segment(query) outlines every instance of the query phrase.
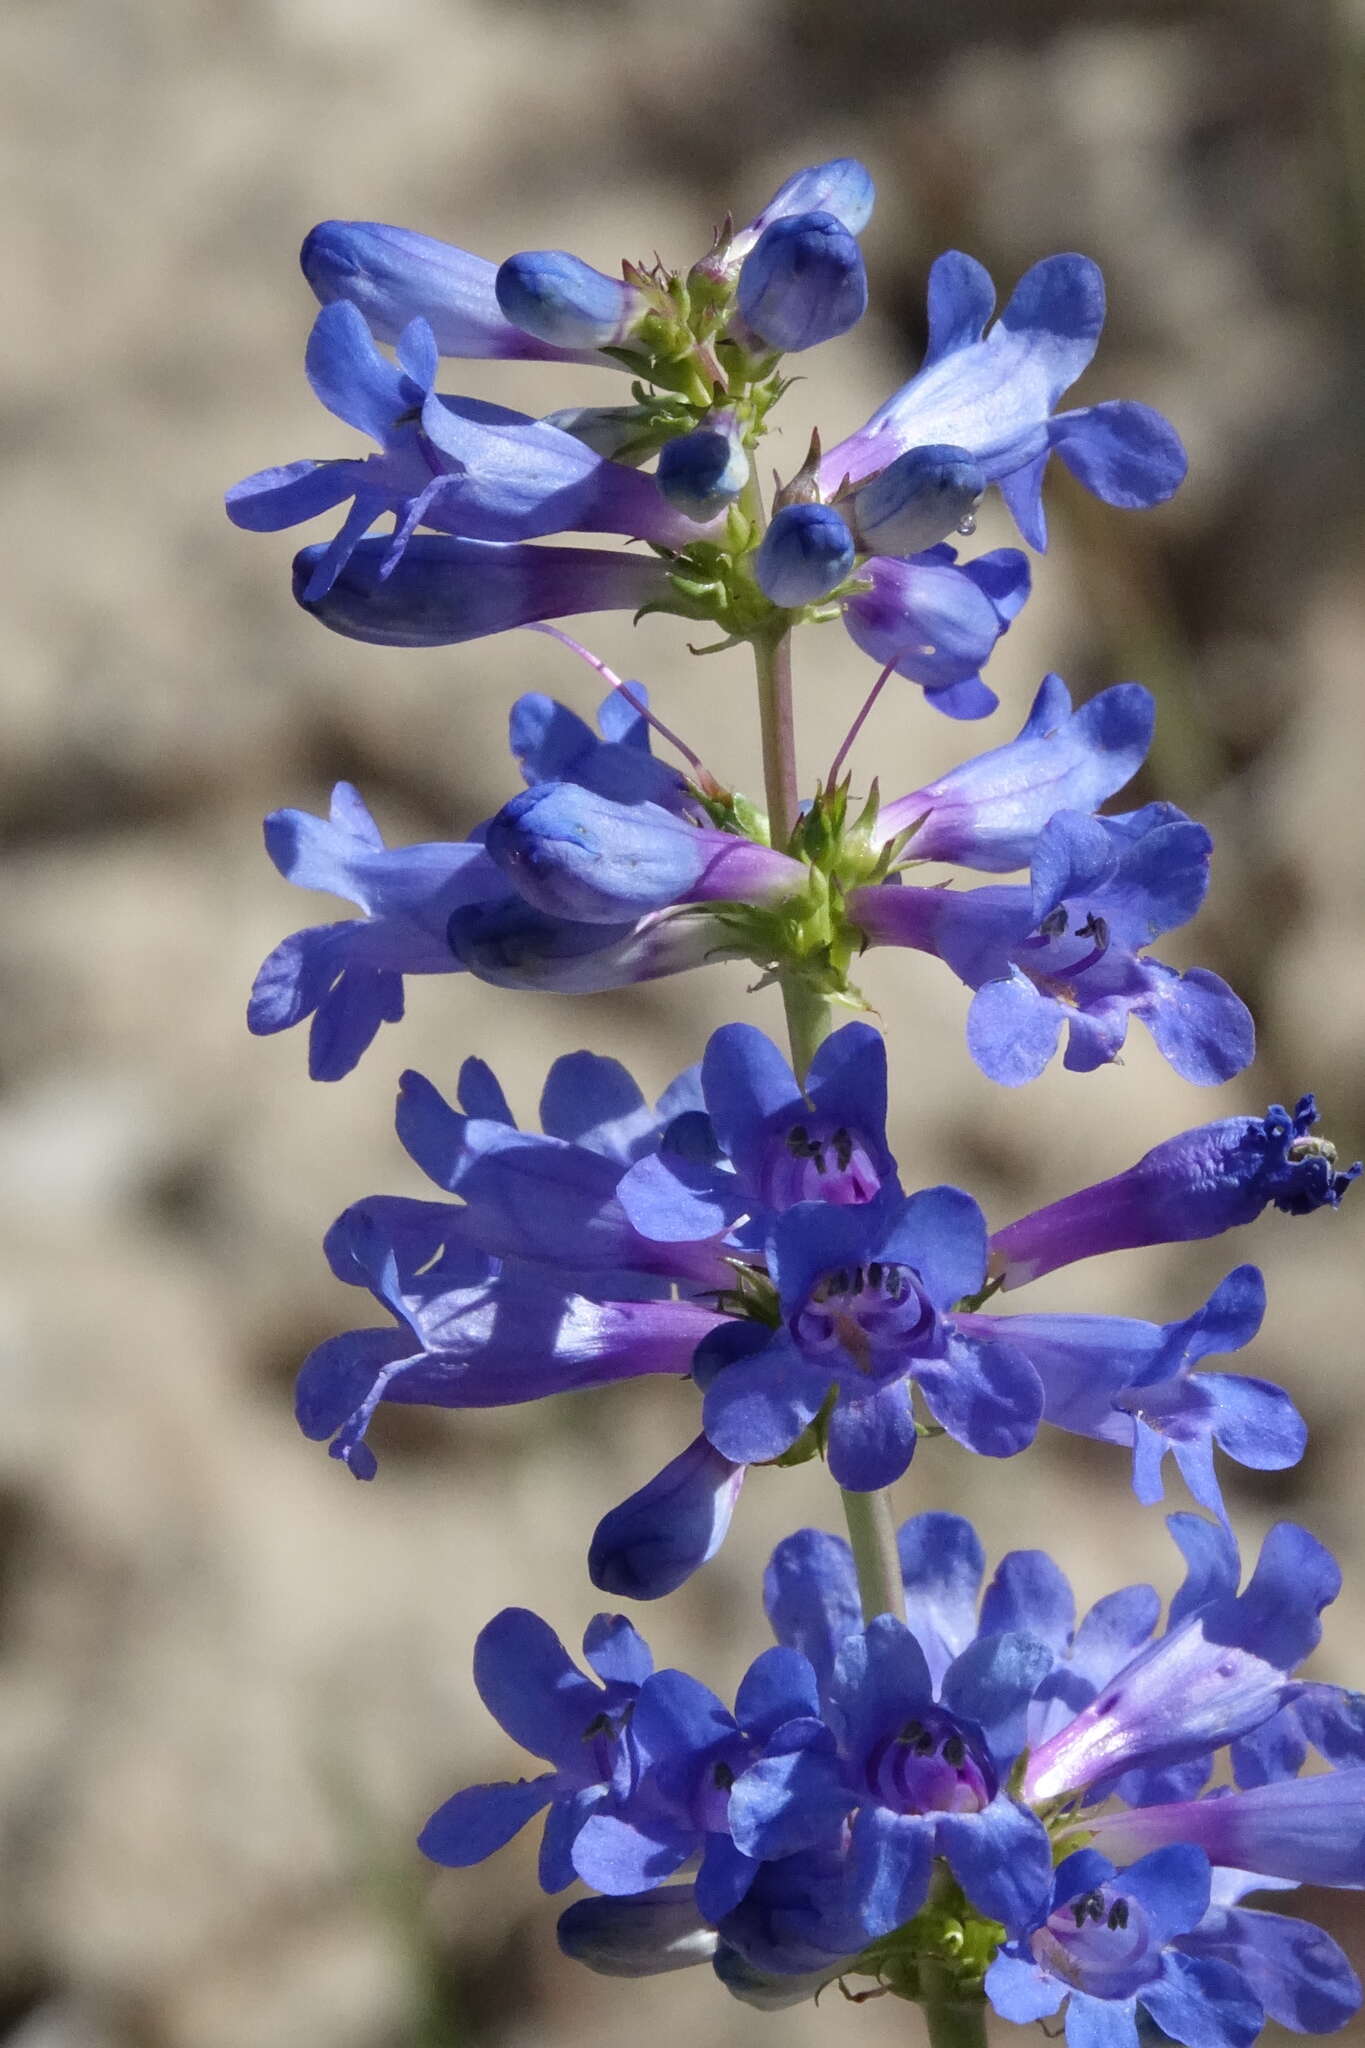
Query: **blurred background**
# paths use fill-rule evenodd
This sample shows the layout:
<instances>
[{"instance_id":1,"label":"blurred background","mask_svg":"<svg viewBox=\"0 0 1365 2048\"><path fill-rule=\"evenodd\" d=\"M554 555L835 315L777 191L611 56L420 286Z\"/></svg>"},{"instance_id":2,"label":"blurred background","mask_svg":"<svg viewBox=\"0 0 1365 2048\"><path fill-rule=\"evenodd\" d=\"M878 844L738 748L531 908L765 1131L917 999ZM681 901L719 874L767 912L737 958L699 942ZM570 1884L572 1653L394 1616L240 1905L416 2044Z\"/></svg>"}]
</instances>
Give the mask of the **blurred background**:
<instances>
[{"instance_id":1,"label":"blurred background","mask_svg":"<svg viewBox=\"0 0 1365 2048\"><path fill-rule=\"evenodd\" d=\"M732 1015L779 1026L740 968L580 1002L430 980L344 1084L309 1085L301 1034L251 1042L242 1011L256 963L286 931L339 913L284 886L261 852L260 817L280 804L320 809L335 777L358 781L391 841L458 836L517 786L503 738L512 695L541 687L589 710L594 678L530 635L437 653L385 653L330 638L290 602L291 536L251 538L222 519L223 487L264 464L351 451L301 374L313 304L294 264L305 229L328 214L394 220L492 255L562 243L609 270L625 255L689 262L727 206L742 220L799 164L855 152L877 175L872 314L852 337L805 357L772 460L795 467L813 421L837 439L915 367L927 265L945 245L972 250L1007 288L1036 257L1078 247L1104 264L1112 311L1097 363L1074 398L1140 397L1171 415L1190 445L1191 480L1168 508L1121 516L1050 475L1053 548L990 673L1004 708L968 732L933 716L911 686L886 691L860 756L891 793L1016 730L1041 673L1055 666L1081 696L1133 675L1159 695L1158 746L1132 801L1168 797L1209 822L1219 843L1208 910L1167 956L1223 972L1258 1012L1257 1066L1213 1094L1179 1083L1138 1030L1122 1068L997 1091L966 1060L963 990L933 961L875 956L865 982L892 1039L896 1145L908 1183L962 1180L998 1222L1130 1162L1161 1134L1314 1089L1347 1160L1365 1137L1362 648L1363 6L1296 0L957 0L952 7L891 0L579 0L574 6L415 0L10 0L0 15L0 233L11 312L5 353L0 738L0 1200L5 1256L0 1474L0 2039L27 2048L597 2048L921 2037L919 2017L890 2001L765 2018L726 2000L704 1972L622 1987L562 1962L524 1840L479 1873L435 1873L414 1852L415 1827L458 1785L524 1768L472 1695L471 1638L501 1604L534 1604L572 1643L597 1605L582 1564L593 1523L694 1432L691 1389L641 1385L494 1416L382 1415L378 1482L362 1488L293 1429L289 1386L303 1354L370 1306L329 1278L318 1241L335 1212L369 1191L421 1191L389 1127L396 1075L411 1063L448 1090L467 1052L491 1057L527 1118L550 1058L583 1045L619 1054L656 1090ZM1347 1566L1320 1671L1365 1684L1361 1200L1337 1218L1269 1219L1230 1242L1129 1254L1041 1283L1023 1305L1184 1316L1238 1259L1264 1264L1272 1309L1247 1367L1290 1388L1312 1425L1310 1453L1294 1473L1224 1476L1245 1553L1279 1515L1304 1517ZM897 1497L974 1514L990 1549L1051 1544L1086 1598L1139 1575L1170 1591L1179 1575L1158 1514L1131 1501L1122 1455L1052 1435L1006 1471L932 1442ZM802 1521L838 1517L830 1484L814 1468L754 1475L724 1554L681 1595L637 1617L659 1649L725 1690L764 1639L757 1579L769 1543ZM741 656L691 661L677 622L606 619L588 634L709 760L756 788ZM872 673L832 627L800 649L798 704L807 780L828 757ZM540 410L604 397L601 372L451 365L446 385ZM1349 1894L1307 1904L1365 1962L1365 1918ZM978 545L1013 538L991 506Z\"/></svg>"}]
</instances>

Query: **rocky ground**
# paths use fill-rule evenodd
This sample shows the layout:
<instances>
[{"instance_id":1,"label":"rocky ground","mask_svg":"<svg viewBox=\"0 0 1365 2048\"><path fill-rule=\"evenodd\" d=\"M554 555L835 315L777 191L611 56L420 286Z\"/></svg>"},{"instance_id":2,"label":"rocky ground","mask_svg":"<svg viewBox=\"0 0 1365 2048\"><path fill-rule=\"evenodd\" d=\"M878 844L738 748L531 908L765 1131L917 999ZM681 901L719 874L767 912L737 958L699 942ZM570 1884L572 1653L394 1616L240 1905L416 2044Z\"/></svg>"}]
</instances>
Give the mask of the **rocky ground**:
<instances>
[{"instance_id":1,"label":"rocky ground","mask_svg":"<svg viewBox=\"0 0 1365 2048\"><path fill-rule=\"evenodd\" d=\"M447 1086L467 1051L491 1056L526 1112L550 1057L583 1044L615 1052L660 1086L728 1015L776 1021L736 968L615 997L544 1001L433 981L348 1082L310 1087L299 1038L251 1042L241 1011L259 957L311 913L260 852L261 814L357 780L392 838L452 837L511 793L505 708L527 686L591 705L590 677L526 636L437 654L380 653L326 637L288 598L289 539L252 539L222 520L223 486L263 464L343 450L300 372L311 302L293 264L303 230L330 213L401 221L490 253L563 242L610 269L621 254L689 257L726 205L755 206L794 164L852 150L874 165L882 196L867 242L876 312L853 339L812 356L782 449L795 466L811 421L845 432L915 363L926 265L942 245L967 246L1005 281L1052 248L1082 247L1104 262L1114 312L1087 395L1144 397L1178 421L1193 456L1190 485L1159 514L1124 518L1055 483L1055 546L991 674L1006 703L984 743L1012 732L1044 667L1086 692L1135 674L1159 693L1161 738L1141 790L1194 808L1220 841L1210 907L1180 953L1224 972L1257 1008L1263 1053L1239 1084L1197 1097L1140 1043L1122 1068L1001 1096L965 1060L962 991L929 961L878 960L866 979L892 1039L897 1149L911 1181L966 1180L997 1220L1125 1164L1163 1132L1315 1087L1344 1147L1365 1134L1360 666L1362 533L1360 8L1066 0L917 9L867 0L854 19L803 0L612 0L498 10L471 0L13 0L0 18L0 227L12 307L2 395L4 672L0 698L0 1206L8 1272L0 1315L0 2038L31 2048L468 2048L746 2042L765 2029L797 2048L841 2026L880 2044L919 2024L892 2003L762 2020L690 1977L621 1989L563 1964L521 1844L480 1874L433 1873L414 1856L413 1828L456 1784L518 1768L471 1694L470 1639L499 1604L530 1601L572 1637L595 1606L580 1563L595 1519L690 1431L689 1389L641 1387L508 1415L384 1419L379 1482L363 1489L293 1432L288 1391L297 1361L356 1308L319 1257L321 1229L348 1199L418 1186L388 1128L396 1074L411 1063ZM1365 1684L1360 1215L1263 1224L1227 1245L1132 1255L1046 1283L1037 1304L1180 1315L1240 1256L1265 1265L1273 1307L1250 1368L1290 1386L1313 1427L1308 1459L1292 1474L1228 1477L1244 1545L1286 1511L1307 1518L1348 1567L1322 1670ZM973 1512L994 1548L1054 1542L1086 1595L1140 1573L1175 1580L1159 1518L1127 1498L1120 1460L1055 1437L1003 1475L934 1444L902 1498ZM723 1557L646 1623L661 1650L728 1684L760 1642L755 1572L770 1540L833 1504L811 1468L758 1477ZM595 633L605 658L644 676L700 753L734 766L741 670L681 655L673 623ZM799 716L811 766L829 756L868 670L833 627L804 654ZM885 699L869 748L886 787L910 787L964 744L909 688ZM472 368L463 388L543 409L601 395L593 375ZM1321 1914L1362 1959L1365 1926L1347 1898Z\"/></svg>"}]
</instances>

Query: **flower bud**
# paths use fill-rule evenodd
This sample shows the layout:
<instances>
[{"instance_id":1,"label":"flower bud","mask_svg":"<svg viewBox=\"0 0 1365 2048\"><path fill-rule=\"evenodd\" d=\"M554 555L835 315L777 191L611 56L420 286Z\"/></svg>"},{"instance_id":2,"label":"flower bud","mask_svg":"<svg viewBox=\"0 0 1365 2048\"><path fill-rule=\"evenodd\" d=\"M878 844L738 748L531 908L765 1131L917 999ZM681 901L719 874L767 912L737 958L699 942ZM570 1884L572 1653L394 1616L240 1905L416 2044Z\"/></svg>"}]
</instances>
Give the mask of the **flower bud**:
<instances>
[{"instance_id":1,"label":"flower bud","mask_svg":"<svg viewBox=\"0 0 1365 2048\"><path fill-rule=\"evenodd\" d=\"M703 900L772 903L797 894L806 878L800 864L769 848L737 836L695 826L653 803L620 804L572 782L539 783L510 801L487 825L485 850L529 904L548 916L588 924L617 925L678 902Z\"/></svg>"},{"instance_id":2,"label":"flower bud","mask_svg":"<svg viewBox=\"0 0 1365 2048\"><path fill-rule=\"evenodd\" d=\"M773 220L743 264L738 285L738 307L744 323L770 348L796 353L848 331L861 318L867 304L867 279L857 241L845 226L830 213L811 213Z\"/></svg>"},{"instance_id":3,"label":"flower bud","mask_svg":"<svg viewBox=\"0 0 1365 2048\"><path fill-rule=\"evenodd\" d=\"M496 299L506 319L538 339L565 348L600 348L622 341L645 310L642 296L634 287L605 275L566 251L528 251L507 258L496 273Z\"/></svg>"},{"instance_id":4,"label":"flower bud","mask_svg":"<svg viewBox=\"0 0 1365 2048\"><path fill-rule=\"evenodd\" d=\"M967 449L936 444L909 449L853 495L850 507L851 520L862 550L881 556L907 556L931 548L956 530L972 531L972 515L987 485L982 471Z\"/></svg>"},{"instance_id":5,"label":"flower bud","mask_svg":"<svg viewBox=\"0 0 1365 2048\"><path fill-rule=\"evenodd\" d=\"M604 1516L593 1537L589 1555L589 1575L594 1586L613 1595L635 1599L658 1599L676 1590L721 1548L747 1469L721 1456L703 1434L642 1489Z\"/></svg>"},{"instance_id":6,"label":"flower bud","mask_svg":"<svg viewBox=\"0 0 1365 2048\"><path fill-rule=\"evenodd\" d=\"M712 414L703 425L666 443L660 454L657 472L658 486L675 509L696 520L705 522L736 501L748 477L748 458L733 410L725 409Z\"/></svg>"},{"instance_id":7,"label":"flower bud","mask_svg":"<svg viewBox=\"0 0 1365 2048\"><path fill-rule=\"evenodd\" d=\"M772 603L790 608L816 602L827 596L850 574L856 553L853 537L839 513L827 505L796 503L776 513L755 555L754 570L759 586Z\"/></svg>"}]
</instances>

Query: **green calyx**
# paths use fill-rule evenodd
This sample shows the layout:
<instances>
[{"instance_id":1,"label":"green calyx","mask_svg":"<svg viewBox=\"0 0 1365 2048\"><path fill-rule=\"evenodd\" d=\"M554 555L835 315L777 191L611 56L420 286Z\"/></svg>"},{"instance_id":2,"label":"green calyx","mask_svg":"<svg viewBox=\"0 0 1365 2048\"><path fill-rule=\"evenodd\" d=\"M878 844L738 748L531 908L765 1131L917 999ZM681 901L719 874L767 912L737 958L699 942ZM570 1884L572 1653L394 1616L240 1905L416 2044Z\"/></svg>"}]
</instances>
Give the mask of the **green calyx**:
<instances>
[{"instance_id":1,"label":"green calyx","mask_svg":"<svg viewBox=\"0 0 1365 2048\"><path fill-rule=\"evenodd\" d=\"M1006 1935L1003 1926L977 1913L954 1882L941 1872L927 1904L914 1919L865 1949L840 1975L841 1986L849 1976L867 1976L876 1980L874 1989L848 1994L856 1998L886 1994L921 2003L980 2003L985 1973Z\"/></svg>"},{"instance_id":2,"label":"green calyx","mask_svg":"<svg viewBox=\"0 0 1365 2048\"><path fill-rule=\"evenodd\" d=\"M880 797L875 784L859 811L850 818L850 784L847 780L819 792L797 824L788 844L779 849L803 865L806 884L778 905L716 904L712 912L733 931L733 946L764 969L765 982L780 976L801 978L815 993L859 1009L866 1007L850 973L865 944L862 932L846 915L847 894L861 885L883 881L900 861L908 834L879 844L875 833ZM767 818L745 797L732 791L693 791L715 828L771 845Z\"/></svg>"}]
</instances>

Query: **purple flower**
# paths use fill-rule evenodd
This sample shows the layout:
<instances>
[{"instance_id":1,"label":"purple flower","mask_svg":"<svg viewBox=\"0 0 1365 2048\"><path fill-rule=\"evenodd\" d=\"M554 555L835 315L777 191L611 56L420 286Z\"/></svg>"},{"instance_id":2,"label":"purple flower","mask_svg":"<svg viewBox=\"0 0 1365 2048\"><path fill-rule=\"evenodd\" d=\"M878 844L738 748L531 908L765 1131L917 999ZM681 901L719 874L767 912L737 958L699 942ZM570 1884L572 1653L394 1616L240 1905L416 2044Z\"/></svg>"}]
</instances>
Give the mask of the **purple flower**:
<instances>
[{"instance_id":1,"label":"purple flower","mask_svg":"<svg viewBox=\"0 0 1365 2048\"><path fill-rule=\"evenodd\" d=\"M1021 2024L1051 2016L1065 2003L1068 2048L1137 2048L1139 2008L1173 2039L1196 2039L1203 2048L1249 2048L1266 2016L1236 1967L1222 1959L1175 1946L1178 1937L1192 1935L1208 1912L1211 1868L1201 1850L1182 1843L1154 1851L1122 1872L1091 1848L1072 1853L1058 1868L1046 1912L1028 1934L1000 1951L987 1974L985 1988L993 2008L1003 2017Z\"/></svg>"},{"instance_id":2,"label":"purple flower","mask_svg":"<svg viewBox=\"0 0 1365 2048\"><path fill-rule=\"evenodd\" d=\"M329 1339L312 1352L300 1371L294 1404L300 1428L311 1440L330 1440L330 1452L362 1480L374 1477L377 1460L364 1438L381 1400L459 1409L516 1405L548 1395L655 1373L685 1376L699 1342L721 1319L692 1301L595 1299L580 1292L548 1266L491 1258L460 1237L462 1212L443 1204L377 1197L346 1210L327 1236L326 1251L337 1278L368 1289L395 1320L391 1329L366 1328Z\"/></svg>"},{"instance_id":3,"label":"purple flower","mask_svg":"<svg viewBox=\"0 0 1365 2048\"><path fill-rule=\"evenodd\" d=\"M731 237L723 253L731 263L746 257L774 222L816 212L833 216L851 235L859 234L872 215L876 190L867 168L855 158L839 158L800 170L787 180L753 219Z\"/></svg>"},{"instance_id":4,"label":"purple flower","mask_svg":"<svg viewBox=\"0 0 1365 2048\"><path fill-rule=\"evenodd\" d=\"M637 1492L602 1518L593 1536L588 1557L589 1578L595 1587L619 1597L654 1600L676 1590L718 1551L725 1538L748 1468L725 1459L702 1434Z\"/></svg>"},{"instance_id":5,"label":"purple flower","mask_svg":"<svg viewBox=\"0 0 1365 2048\"><path fill-rule=\"evenodd\" d=\"M1264 1541L1252 1579L1239 1594L1239 1556L1229 1533L1197 1517L1178 1514L1168 1523L1187 1556L1187 1579L1172 1604L1166 1633L1111 1671L1082 1710L1031 1751L1023 1788L1030 1801L1047 1802L1066 1796L1098 1797L1118 1783L1123 1796L1143 1805L1163 1795L1151 1774L1187 1765L1193 1773L1192 1790L1204 1784L1214 1751L1259 1727L1295 1696L1291 1675L1320 1640L1320 1610L1336 1598L1342 1580L1332 1557L1308 1532L1290 1523L1276 1524ZM1134 1847L1126 1836L1113 1854L1142 1854L1158 1837ZM1243 1868L1271 1868L1248 1859L1220 1858L1210 1850L1211 1861L1238 1860ZM1186 1833L1177 1838L1207 1846L1200 1834Z\"/></svg>"},{"instance_id":6,"label":"purple flower","mask_svg":"<svg viewBox=\"0 0 1365 2048\"><path fill-rule=\"evenodd\" d=\"M1125 683L1106 689L1074 712L1065 682L1054 674L1044 678L1020 734L1013 740L964 762L924 788L883 805L874 826L877 844L912 831L907 853L911 859L945 861L998 874L1029 865L1040 834L1058 810L1092 812L1127 783L1141 766L1150 744L1155 708L1151 694L1139 684Z\"/></svg>"},{"instance_id":7,"label":"purple flower","mask_svg":"<svg viewBox=\"0 0 1365 2048\"><path fill-rule=\"evenodd\" d=\"M1015 1634L982 1639L949 1666L936 1690L923 1650L909 1628L885 1614L841 1643L828 1682L825 1709L835 1740L758 1760L736 1781L729 1808L736 1843L757 1859L770 1861L842 1843L844 1822L853 1814L847 1847L850 1893L835 1909L835 1925L815 1939L832 1959L849 1951L849 1919L858 1925L857 1948L911 1919L925 1900L936 1855L943 1855L970 1899L981 1911L1014 1927L1027 1920L1047 1891L1052 1867L1047 1835L1038 1821L1001 1789L1024 1736L1024 1708L1052 1660L1046 1646ZM765 1960L728 1926L727 1937L762 1967Z\"/></svg>"},{"instance_id":8,"label":"purple flower","mask_svg":"<svg viewBox=\"0 0 1365 2048\"><path fill-rule=\"evenodd\" d=\"M1263 1118L1239 1116L1204 1125L1159 1143L1123 1173L1070 1195L1009 1225L992 1237L992 1262L1006 1289L1019 1286L1061 1267L1104 1252L1210 1237L1254 1221L1268 1204L1289 1215L1306 1215L1322 1207L1336 1208L1362 1170L1360 1163L1338 1171L1334 1146L1309 1134L1318 1117L1314 1095L1302 1096L1292 1113L1274 1103Z\"/></svg>"},{"instance_id":9,"label":"purple flower","mask_svg":"<svg viewBox=\"0 0 1365 2048\"><path fill-rule=\"evenodd\" d=\"M460 1075L461 1110L452 1109L428 1080L413 1071L402 1075L396 1113L397 1134L412 1159L441 1189L460 1198L456 1227L465 1241L495 1259L526 1260L603 1291L640 1292L642 1281L678 1281L692 1288L722 1286L732 1276L712 1246L662 1245L636 1231L618 1200L618 1185L631 1164L658 1146L660 1132L698 1100L695 1069L685 1071L651 1110L627 1071L616 1061L582 1051L553 1062L540 1100L541 1132L519 1131L501 1098L481 1099L496 1085L481 1061L466 1061Z\"/></svg>"},{"instance_id":10,"label":"purple flower","mask_svg":"<svg viewBox=\"0 0 1365 2048\"><path fill-rule=\"evenodd\" d=\"M777 1217L769 1237L767 1263L778 1294L778 1326L742 1322L717 1333L698 1355L694 1372L704 1388L703 1425L713 1445L737 1464L778 1459L820 1415L832 1474L841 1486L865 1492L891 1484L910 1465L917 1434L910 1387L917 1384L934 1418L954 1437L985 1456L1011 1456L1032 1440L1042 1408L1042 1389L1028 1359L1007 1343L963 1333L950 1310L980 1288L984 1275L984 1224L976 1204L961 1190L946 1187L856 1207L804 1201Z\"/></svg>"},{"instance_id":11,"label":"purple flower","mask_svg":"<svg viewBox=\"0 0 1365 2048\"><path fill-rule=\"evenodd\" d=\"M1114 1060L1123 1047L1130 1015L1142 1017L1165 1058L1183 1078L1208 1085L1229 1078L1251 1061L1255 1031L1247 1009L1219 977L1197 967L1184 974L1142 955L1152 938L1192 918L1206 891L1212 841L1205 830L1169 805L1154 804L1126 816L1097 818L1066 810L1055 813L1034 844L1030 887L994 885L963 893L885 884L853 890L848 911L872 944L903 944L938 955L975 993L969 1013L966 1040L974 1061L990 1078L1014 1087L1038 1076L1053 1055L1064 1024L1070 1027L1064 1065L1082 1073Z\"/></svg>"},{"instance_id":12,"label":"purple flower","mask_svg":"<svg viewBox=\"0 0 1365 2048\"><path fill-rule=\"evenodd\" d=\"M319 570L331 578L330 548L322 544L303 548L294 560L294 591L299 603L323 624L346 637L383 646L441 646L458 644L540 621L604 610L638 610L670 594L667 565L655 558L602 550L496 543L427 534L409 541L396 565L390 562L391 542L382 538L361 540L321 594L313 594Z\"/></svg>"},{"instance_id":13,"label":"purple flower","mask_svg":"<svg viewBox=\"0 0 1365 2048\"><path fill-rule=\"evenodd\" d=\"M1015 549L1000 549L961 564L952 548L943 544L903 560L879 554L859 564L859 574L870 579L870 588L844 602L844 622L855 643L881 666L894 664L895 672L923 686L929 704L952 718L968 720L984 717L996 708L998 697L981 681L980 670L1030 594L1030 572L1025 558Z\"/></svg>"},{"instance_id":14,"label":"purple flower","mask_svg":"<svg viewBox=\"0 0 1365 2048\"><path fill-rule=\"evenodd\" d=\"M958 251L937 259L928 278L929 344L920 372L888 400L860 430L829 450L821 466L822 483L833 493L847 477L856 483L877 474L909 448L946 442L966 450L989 480L998 483L1026 541L1044 549L1047 536L1041 498L1043 474L1053 449L1083 484L1105 501L1124 508L1148 507L1169 497L1183 479L1187 462L1177 435L1159 414L1132 402L1110 402L1053 415L1060 396L1090 363L1104 320L1104 285L1096 264L1079 255L1056 255L1037 264L1021 279L997 323L986 333L996 294L982 265Z\"/></svg>"}]
</instances>

